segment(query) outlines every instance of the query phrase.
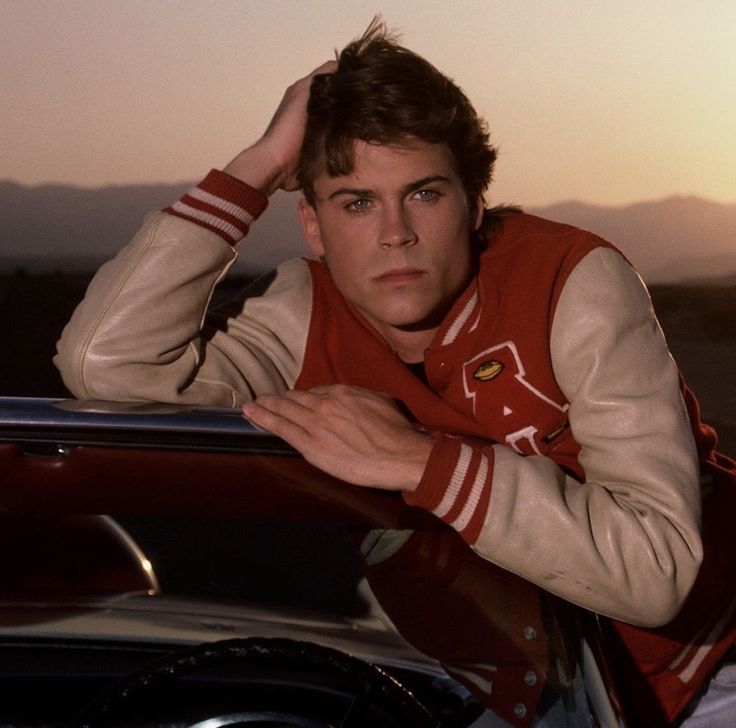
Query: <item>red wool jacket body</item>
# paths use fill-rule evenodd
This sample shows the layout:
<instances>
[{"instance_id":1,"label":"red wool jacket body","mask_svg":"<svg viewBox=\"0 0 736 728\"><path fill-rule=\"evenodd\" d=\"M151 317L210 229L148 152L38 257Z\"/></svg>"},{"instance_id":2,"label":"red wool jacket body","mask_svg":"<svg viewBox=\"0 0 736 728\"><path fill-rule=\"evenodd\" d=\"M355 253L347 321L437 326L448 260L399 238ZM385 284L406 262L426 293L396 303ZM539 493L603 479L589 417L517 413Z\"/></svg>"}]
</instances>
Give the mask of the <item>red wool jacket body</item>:
<instances>
[{"instance_id":1,"label":"red wool jacket body","mask_svg":"<svg viewBox=\"0 0 736 728\"><path fill-rule=\"evenodd\" d=\"M56 361L70 390L82 398L165 401L234 406L262 392L340 382L387 393L403 403L413 420L434 439L432 453L419 488L405 500L432 512L456 530L477 554L561 597L611 618L626 653L667 720L678 714L734 640L733 530L721 521L734 504L733 463L715 453L713 432L700 423L696 401L679 380L641 282L613 246L592 234L523 214L508 215L481 255L477 275L452 307L425 356L426 384L410 370L338 292L325 268L317 261L293 261L254 287L251 297L215 314L206 313L212 290L234 260L233 248L267 203L260 194L215 171L204 182L162 214L154 215L127 248L100 270L61 338ZM703 504L705 561L699 532L700 492L698 466L710 490Z\"/></svg>"},{"instance_id":2,"label":"red wool jacket body","mask_svg":"<svg viewBox=\"0 0 736 728\"><path fill-rule=\"evenodd\" d=\"M455 528L471 546L475 545L486 520L492 492L494 451L487 443L501 443L523 456L545 456L582 483L587 476L578 459L580 447L570 429L569 403L557 385L552 365L549 338L557 300L568 277L583 257L596 248L612 246L595 236L542 220L523 216L506 218L503 233L481 258L481 269L475 282L458 300L425 357L426 387L344 301L322 264L310 261L315 293L305 365L295 387L304 389L338 381L386 393L403 403L422 426L435 435L435 447L417 492L404 496L408 503L428 509ZM665 628L643 629L613 619L612 626L641 670L643 679L661 705L661 712L645 706L647 687L636 686L638 708L652 726L673 720L734 641L736 584L731 556L735 543L724 514L735 512L736 498L733 463L716 453L713 430L700 422L697 401L682 380L681 388L702 463L708 548L697 585L677 618ZM400 575L389 571L388 582L395 584ZM721 488L714 494L712 484L717 480ZM529 291L550 293L530 297Z\"/></svg>"}]
</instances>

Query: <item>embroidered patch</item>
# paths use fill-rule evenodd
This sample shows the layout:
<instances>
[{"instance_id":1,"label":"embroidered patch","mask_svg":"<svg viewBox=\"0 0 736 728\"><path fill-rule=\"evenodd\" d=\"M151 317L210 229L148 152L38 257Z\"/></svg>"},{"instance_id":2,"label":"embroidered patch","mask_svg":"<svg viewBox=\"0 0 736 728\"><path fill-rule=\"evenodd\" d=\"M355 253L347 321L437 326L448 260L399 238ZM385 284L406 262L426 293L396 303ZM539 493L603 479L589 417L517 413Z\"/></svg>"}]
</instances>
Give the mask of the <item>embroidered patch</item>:
<instances>
[{"instance_id":1,"label":"embroidered patch","mask_svg":"<svg viewBox=\"0 0 736 728\"><path fill-rule=\"evenodd\" d=\"M480 381L488 381L497 377L504 368L504 364L497 360L490 360L479 365L473 374L473 378Z\"/></svg>"}]
</instances>

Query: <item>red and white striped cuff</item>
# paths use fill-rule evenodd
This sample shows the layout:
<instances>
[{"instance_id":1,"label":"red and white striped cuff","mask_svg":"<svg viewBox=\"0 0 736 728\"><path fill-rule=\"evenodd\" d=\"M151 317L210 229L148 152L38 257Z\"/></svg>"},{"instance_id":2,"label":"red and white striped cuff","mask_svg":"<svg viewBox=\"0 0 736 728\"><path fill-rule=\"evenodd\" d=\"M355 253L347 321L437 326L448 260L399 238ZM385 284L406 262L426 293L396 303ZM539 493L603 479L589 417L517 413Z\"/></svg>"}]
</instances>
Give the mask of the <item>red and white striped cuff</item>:
<instances>
[{"instance_id":1,"label":"red and white striped cuff","mask_svg":"<svg viewBox=\"0 0 736 728\"><path fill-rule=\"evenodd\" d=\"M234 245L247 234L250 225L264 211L268 204L267 196L243 182L219 170L212 169L204 180L190 190L177 201L163 211L181 217L204 227L218 234L229 244Z\"/></svg>"},{"instance_id":2,"label":"red and white striped cuff","mask_svg":"<svg viewBox=\"0 0 736 728\"><path fill-rule=\"evenodd\" d=\"M414 493L403 493L404 500L410 505L418 506L430 511L456 530L466 542L473 544L477 539L484 522L490 498L493 464L493 448L479 449L457 439L434 434L435 442L422 479Z\"/></svg>"}]
</instances>

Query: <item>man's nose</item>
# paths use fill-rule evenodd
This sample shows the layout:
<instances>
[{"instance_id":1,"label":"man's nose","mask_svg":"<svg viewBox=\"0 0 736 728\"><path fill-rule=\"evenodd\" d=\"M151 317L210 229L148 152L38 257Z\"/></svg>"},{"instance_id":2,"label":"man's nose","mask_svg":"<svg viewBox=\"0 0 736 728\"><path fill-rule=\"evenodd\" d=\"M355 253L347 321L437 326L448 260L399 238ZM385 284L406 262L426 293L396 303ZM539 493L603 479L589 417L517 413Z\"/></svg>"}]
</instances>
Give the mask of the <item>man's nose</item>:
<instances>
[{"instance_id":1,"label":"man's nose","mask_svg":"<svg viewBox=\"0 0 736 728\"><path fill-rule=\"evenodd\" d=\"M382 221L382 225L380 239L380 244L382 248L387 249L394 247L415 245L418 239L413 227L411 219L406 210L400 205L384 207Z\"/></svg>"}]
</instances>

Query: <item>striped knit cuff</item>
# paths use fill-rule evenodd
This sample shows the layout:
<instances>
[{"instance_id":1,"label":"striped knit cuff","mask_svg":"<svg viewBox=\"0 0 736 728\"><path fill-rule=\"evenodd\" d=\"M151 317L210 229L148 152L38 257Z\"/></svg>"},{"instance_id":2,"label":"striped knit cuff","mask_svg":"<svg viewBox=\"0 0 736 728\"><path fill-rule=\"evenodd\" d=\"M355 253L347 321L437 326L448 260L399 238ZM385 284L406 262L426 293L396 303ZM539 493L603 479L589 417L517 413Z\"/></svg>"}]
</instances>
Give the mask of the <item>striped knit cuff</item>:
<instances>
[{"instance_id":1,"label":"striped knit cuff","mask_svg":"<svg viewBox=\"0 0 736 728\"><path fill-rule=\"evenodd\" d=\"M491 447L483 449L475 448L461 440L433 434L435 442L421 481L414 492L402 494L406 503L424 508L443 520L457 531L467 543L472 544L477 540L486 517L490 496L493 466L493 451Z\"/></svg>"},{"instance_id":2,"label":"striped knit cuff","mask_svg":"<svg viewBox=\"0 0 736 728\"><path fill-rule=\"evenodd\" d=\"M221 171L213 169L202 182L190 190L172 205L164 209L164 212L175 215L196 223L216 233L232 246L247 234L250 225L264 211L268 204L268 198L261 192L241 181Z\"/></svg>"}]
</instances>

